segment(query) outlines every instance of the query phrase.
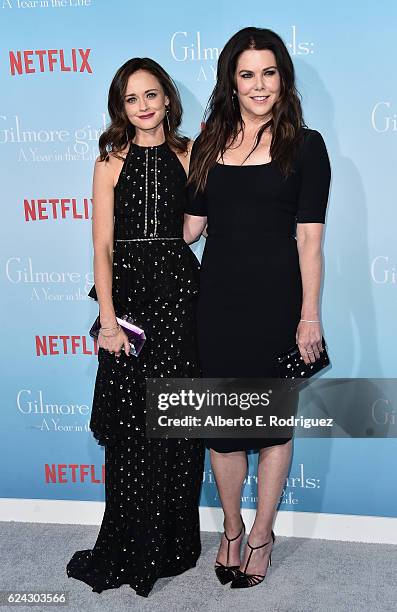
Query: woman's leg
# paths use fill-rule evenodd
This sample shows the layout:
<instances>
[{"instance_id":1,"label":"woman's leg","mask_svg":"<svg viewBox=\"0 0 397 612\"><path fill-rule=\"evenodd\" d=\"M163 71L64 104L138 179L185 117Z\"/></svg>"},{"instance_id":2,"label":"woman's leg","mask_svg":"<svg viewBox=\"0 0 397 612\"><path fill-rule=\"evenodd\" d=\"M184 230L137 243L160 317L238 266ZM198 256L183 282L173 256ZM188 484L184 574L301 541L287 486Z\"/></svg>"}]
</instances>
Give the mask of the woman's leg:
<instances>
[{"instance_id":1,"label":"woman's leg","mask_svg":"<svg viewBox=\"0 0 397 612\"><path fill-rule=\"evenodd\" d=\"M224 530L229 538L234 538L240 533L242 525L240 515L241 492L243 484L247 471L247 456L245 451L237 451L226 453L220 453L211 449L210 453L212 469L216 482L224 514ZM240 546L243 535L230 544L228 565L240 565ZM217 557L217 561L225 565L227 561L227 541L223 535Z\"/></svg>"},{"instance_id":2,"label":"woman's leg","mask_svg":"<svg viewBox=\"0 0 397 612\"><path fill-rule=\"evenodd\" d=\"M252 547L260 546L266 542L271 541L271 532L274 520L275 514L289 469L292 452L292 439L285 443L260 449L258 459L258 500L256 516L248 540ZM247 571L248 574L258 574L265 575L269 556L272 546L270 545L253 551ZM251 549L246 545L240 568L243 572Z\"/></svg>"}]
</instances>

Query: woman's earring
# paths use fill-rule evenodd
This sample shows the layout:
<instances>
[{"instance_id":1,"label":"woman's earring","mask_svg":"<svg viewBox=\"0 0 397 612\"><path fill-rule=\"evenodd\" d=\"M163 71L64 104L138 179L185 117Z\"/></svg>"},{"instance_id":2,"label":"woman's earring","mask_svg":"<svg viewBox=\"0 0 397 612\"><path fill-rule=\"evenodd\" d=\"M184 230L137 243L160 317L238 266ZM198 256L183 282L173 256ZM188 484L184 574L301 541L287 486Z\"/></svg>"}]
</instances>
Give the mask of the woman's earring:
<instances>
[{"instance_id":1,"label":"woman's earring","mask_svg":"<svg viewBox=\"0 0 397 612\"><path fill-rule=\"evenodd\" d=\"M165 114L167 122L168 130L169 131L170 131L170 127L169 114L170 110L169 112L169 106L165 106Z\"/></svg>"}]
</instances>

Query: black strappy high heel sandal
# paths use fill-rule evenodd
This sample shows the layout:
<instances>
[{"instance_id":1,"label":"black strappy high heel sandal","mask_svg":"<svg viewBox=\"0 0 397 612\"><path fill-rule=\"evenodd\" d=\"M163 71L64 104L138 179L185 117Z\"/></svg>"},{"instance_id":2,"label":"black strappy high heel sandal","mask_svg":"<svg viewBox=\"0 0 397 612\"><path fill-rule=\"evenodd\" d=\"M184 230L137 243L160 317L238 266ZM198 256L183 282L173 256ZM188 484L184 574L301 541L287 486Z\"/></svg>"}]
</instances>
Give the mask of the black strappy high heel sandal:
<instances>
[{"instance_id":1,"label":"black strappy high heel sandal","mask_svg":"<svg viewBox=\"0 0 397 612\"><path fill-rule=\"evenodd\" d=\"M242 526L239 534L234 538L229 538L226 534L226 532L223 533L225 537L228 542L227 547L227 554L226 565L221 564L220 562L216 561L214 569L217 577L223 586L224 585L230 582L235 578L237 573L239 569L239 566L228 566L229 559L230 543L238 539L245 530L245 525L243 520L241 516Z\"/></svg>"},{"instance_id":2,"label":"black strappy high heel sandal","mask_svg":"<svg viewBox=\"0 0 397 612\"><path fill-rule=\"evenodd\" d=\"M231 584L231 588L247 588L255 586L261 583L264 579L266 575L252 574L247 574L246 571L250 561L253 551L257 549L261 548L265 546L271 542L271 539L269 541L259 546L255 547L251 546L247 540L247 544L251 550L243 572L239 570L236 575ZM271 534L273 545L275 541L275 535L272 529ZM272 566L271 565L271 552L269 555L268 567Z\"/></svg>"}]
</instances>

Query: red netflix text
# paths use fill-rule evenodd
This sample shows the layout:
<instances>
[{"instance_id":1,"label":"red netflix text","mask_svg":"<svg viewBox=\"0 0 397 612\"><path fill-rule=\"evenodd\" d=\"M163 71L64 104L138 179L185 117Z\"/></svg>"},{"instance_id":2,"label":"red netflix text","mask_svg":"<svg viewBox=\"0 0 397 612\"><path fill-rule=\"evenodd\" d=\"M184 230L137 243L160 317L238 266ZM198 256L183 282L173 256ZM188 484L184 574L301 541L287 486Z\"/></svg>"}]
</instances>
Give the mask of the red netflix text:
<instances>
[{"instance_id":1,"label":"red netflix text","mask_svg":"<svg viewBox=\"0 0 397 612\"><path fill-rule=\"evenodd\" d=\"M102 465L101 469L92 464L45 464L45 480L46 484L57 483L57 484L78 483L82 483L89 482L97 484L103 484L105 481L105 465Z\"/></svg>"},{"instance_id":2,"label":"red netflix text","mask_svg":"<svg viewBox=\"0 0 397 612\"><path fill-rule=\"evenodd\" d=\"M32 221L54 219L54 220L65 219L81 219L86 220L92 218L92 198L86 198L81 199L75 198L50 198L48 199L24 199L24 209L25 221Z\"/></svg>"},{"instance_id":3,"label":"red netflix text","mask_svg":"<svg viewBox=\"0 0 397 612\"><path fill-rule=\"evenodd\" d=\"M58 335L40 336L36 335L35 340L36 356L51 355L98 355L98 348L97 341L90 337L75 335Z\"/></svg>"},{"instance_id":4,"label":"red netflix text","mask_svg":"<svg viewBox=\"0 0 397 612\"><path fill-rule=\"evenodd\" d=\"M54 66L58 71L65 72L85 72L92 73L92 68L88 60L91 49L77 49L73 48L68 50L62 49L47 49L15 51L9 51L10 71L11 75L16 75L27 74L39 72L54 72Z\"/></svg>"}]
</instances>

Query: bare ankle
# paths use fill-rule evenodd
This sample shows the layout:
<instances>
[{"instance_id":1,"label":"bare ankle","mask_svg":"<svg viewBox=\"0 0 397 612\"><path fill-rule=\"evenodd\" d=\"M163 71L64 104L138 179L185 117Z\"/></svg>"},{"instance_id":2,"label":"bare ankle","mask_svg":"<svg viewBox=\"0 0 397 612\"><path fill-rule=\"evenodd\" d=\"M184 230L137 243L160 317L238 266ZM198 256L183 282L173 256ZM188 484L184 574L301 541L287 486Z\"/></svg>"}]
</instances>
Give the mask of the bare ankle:
<instances>
[{"instance_id":1,"label":"bare ankle","mask_svg":"<svg viewBox=\"0 0 397 612\"><path fill-rule=\"evenodd\" d=\"M225 531L229 538L237 536L241 531L243 525L241 515L240 514L236 515L229 515L224 517L223 525Z\"/></svg>"},{"instance_id":2,"label":"bare ankle","mask_svg":"<svg viewBox=\"0 0 397 612\"><path fill-rule=\"evenodd\" d=\"M256 546L262 544L271 540L272 538L272 528L264 526L257 526L253 525L250 533L249 540L252 546Z\"/></svg>"}]
</instances>

